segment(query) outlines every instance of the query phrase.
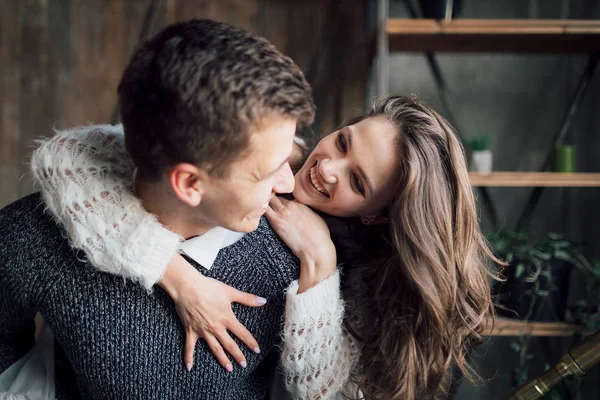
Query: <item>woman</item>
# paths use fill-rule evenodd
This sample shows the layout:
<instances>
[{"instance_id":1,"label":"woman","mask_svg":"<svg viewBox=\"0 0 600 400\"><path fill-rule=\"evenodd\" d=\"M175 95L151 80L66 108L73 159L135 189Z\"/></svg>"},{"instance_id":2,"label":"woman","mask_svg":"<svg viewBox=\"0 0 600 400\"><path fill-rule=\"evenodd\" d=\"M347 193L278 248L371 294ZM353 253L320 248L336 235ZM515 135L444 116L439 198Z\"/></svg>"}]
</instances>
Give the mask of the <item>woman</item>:
<instances>
[{"instance_id":1,"label":"woman","mask_svg":"<svg viewBox=\"0 0 600 400\"><path fill-rule=\"evenodd\" d=\"M450 364L454 364L468 377L472 377L466 357L493 314L486 259L496 261L479 230L474 201L461 144L445 120L415 98L389 97L379 100L366 116L321 139L296 175L295 201L274 198L266 214L274 229L300 259L305 252L319 249L315 264L302 267L299 281L292 284L288 292L282 361L288 389L299 399L327 398L341 391L356 397L359 389L367 399L431 399L448 389ZM213 296L202 303L192 284L201 275L176 253L178 243L140 207L112 212L123 196L133 196L129 165L117 136L90 139L93 135L75 137L57 136L39 147L31 161L35 179L41 184L48 207L65 226L75 247L82 248L97 268L139 281L149 288L155 283L184 287L187 281L189 292L174 299L187 332L185 363L190 369L195 342L199 335L209 342L222 366L232 369L219 343L244 367L244 356L225 332L229 329L253 350L258 346L244 327L217 329L219 314L210 315L210 309L225 309L223 296ZM162 243L160 252L144 258L143 253L154 247L128 249L126 239L131 233L146 236L146 243ZM86 179L104 180L106 191L95 197L83 190ZM121 151L122 161L101 159L105 148ZM340 297L340 279L336 259L345 264L342 288L347 311ZM84 200L73 205L66 200L65 192L80 192ZM72 152L72 164L66 164L60 152ZM208 301L219 302L219 307L200 306ZM224 297L229 289L222 284ZM98 221L108 222L101 228Z\"/></svg>"}]
</instances>

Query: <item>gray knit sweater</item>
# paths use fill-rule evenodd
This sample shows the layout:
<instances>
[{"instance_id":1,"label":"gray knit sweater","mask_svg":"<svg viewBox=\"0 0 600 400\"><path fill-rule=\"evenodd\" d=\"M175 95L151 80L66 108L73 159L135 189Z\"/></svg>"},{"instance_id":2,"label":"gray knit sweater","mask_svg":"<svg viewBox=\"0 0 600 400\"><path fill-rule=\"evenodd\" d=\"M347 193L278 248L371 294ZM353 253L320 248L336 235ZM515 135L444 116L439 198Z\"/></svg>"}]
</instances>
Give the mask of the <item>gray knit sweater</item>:
<instances>
[{"instance_id":1,"label":"gray knit sweater","mask_svg":"<svg viewBox=\"0 0 600 400\"><path fill-rule=\"evenodd\" d=\"M166 293L159 288L149 295L143 288L124 279L97 271L82 261L82 254L71 248L61 229L44 210L44 205L39 195L35 193L0 210L0 373L26 353L32 345L34 313L39 310L55 335L55 344L57 399L265 399L275 369L284 305L284 290L298 277L299 263L263 218L258 229L220 252L219 256L210 270L201 269L202 273L239 289L268 299L266 306L255 308L233 305L236 316L258 340L262 353L257 355L238 342L247 357L248 368L236 367L230 374L217 364L204 341L199 341L196 348L194 369L187 373L182 362L184 334L173 303Z\"/></svg>"}]
</instances>

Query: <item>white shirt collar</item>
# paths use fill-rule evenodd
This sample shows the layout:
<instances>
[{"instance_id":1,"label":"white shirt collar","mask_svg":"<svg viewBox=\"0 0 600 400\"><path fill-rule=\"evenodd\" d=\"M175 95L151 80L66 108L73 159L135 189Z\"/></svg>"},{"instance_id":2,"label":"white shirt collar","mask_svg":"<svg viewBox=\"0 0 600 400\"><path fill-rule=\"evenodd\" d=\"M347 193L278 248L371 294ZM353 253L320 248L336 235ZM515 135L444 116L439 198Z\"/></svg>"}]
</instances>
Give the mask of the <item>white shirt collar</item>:
<instances>
[{"instance_id":1,"label":"white shirt collar","mask_svg":"<svg viewBox=\"0 0 600 400\"><path fill-rule=\"evenodd\" d=\"M221 227L213 227L205 233L185 241L179 245L179 252L188 256L205 268L210 270L220 250L236 242L243 237L245 233L234 232Z\"/></svg>"}]
</instances>

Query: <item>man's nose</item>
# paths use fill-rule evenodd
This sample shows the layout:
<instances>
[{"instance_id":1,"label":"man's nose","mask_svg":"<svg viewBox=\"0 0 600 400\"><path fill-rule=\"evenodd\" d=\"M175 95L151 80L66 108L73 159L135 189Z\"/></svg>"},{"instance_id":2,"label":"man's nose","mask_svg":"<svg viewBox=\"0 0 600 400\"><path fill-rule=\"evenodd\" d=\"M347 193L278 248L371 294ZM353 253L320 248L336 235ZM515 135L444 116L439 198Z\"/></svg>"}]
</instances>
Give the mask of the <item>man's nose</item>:
<instances>
[{"instance_id":1,"label":"man's nose","mask_svg":"<svg viewBox=\"0 0 600 400\"><path fill-rule=\"evenodd\" d=\"M295 184L294 176L291 169L289 163L286 163L282 168L281 172L278 174L278 178L274 188L275 193L281 193L281 194L293 192Z\"/></svg>"},{"instance_id":2,"label":"man's nose","mask_svg":"<svg viewBox=\"0 0 600 400\"><path fill-rule=\"evenodd\" d=\"M319 167L318 171L323 179L326 183L333 184L337 183L337 173L336 173L338 165L338 161L336 161L329 159L324 159L319 163Z\"/></svg>"}]
</instances>

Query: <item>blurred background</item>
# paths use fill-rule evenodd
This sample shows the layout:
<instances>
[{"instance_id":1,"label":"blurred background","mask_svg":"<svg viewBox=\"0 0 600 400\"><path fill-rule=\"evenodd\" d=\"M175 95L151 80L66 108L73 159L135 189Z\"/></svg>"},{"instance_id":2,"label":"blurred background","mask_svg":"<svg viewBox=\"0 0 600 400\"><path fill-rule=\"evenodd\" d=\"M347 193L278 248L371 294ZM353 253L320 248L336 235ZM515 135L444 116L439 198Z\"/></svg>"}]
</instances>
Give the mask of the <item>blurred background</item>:
<instances>
[{"instance_id":1,"label":"blurred background","mask_svg":"<svg viewBox=\"0 0 600 400\"><path fill-rule=\"evenodd\" d=\"M485 379L484 385L473 385L456 376L454 399L503 399L519 385L554 364L569 347L600 327L600 210L600 134L600 74L595 73L600 49L600 0L389 0L0 0L0 105L0 207L34 191L29 178L27 160L35 139L75 125L116 122L116 85L136 43L170 23L193 18L209 18L234 24L263 36L300 65L312 86L318 110L316 124L304 134L310 141L334 129L348 119L364 112L376 94L417 94L450 121L463 140L473 169L484 168L486 157L493 155L493 171L509 171L509 176L493 174L473 175L483 228L498 253L510 261L506 283L495 288L501 303L515 312L498 309L503 316L525 324L511 330L509 324L494 328L472 359L475 370ZM600 399L598 365L582 379L572 379L545 397L553 399ZM576 172L569 179L553 175L529 177L519 172L561 171ZM518 34L536 32L539 43Z\"/></svg>"}]
</instances>

